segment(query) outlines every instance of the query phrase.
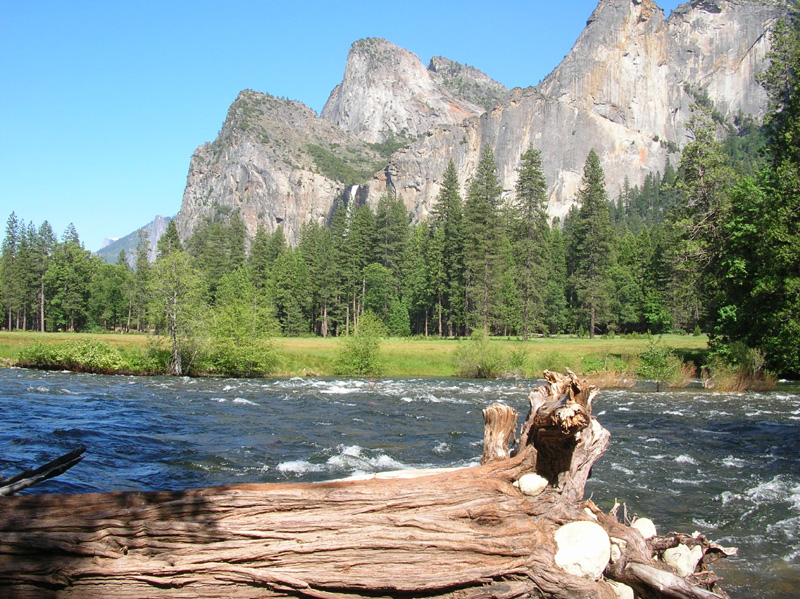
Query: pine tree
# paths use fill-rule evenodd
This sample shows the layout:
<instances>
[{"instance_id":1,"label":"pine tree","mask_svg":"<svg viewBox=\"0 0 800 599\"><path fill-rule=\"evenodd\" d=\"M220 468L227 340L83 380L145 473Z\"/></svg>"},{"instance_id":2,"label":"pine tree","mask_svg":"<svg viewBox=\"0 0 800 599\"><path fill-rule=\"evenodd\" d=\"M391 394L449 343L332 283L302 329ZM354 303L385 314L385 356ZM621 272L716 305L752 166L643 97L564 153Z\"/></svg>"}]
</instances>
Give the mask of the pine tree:
<instances>
[{"instance_id":1,"label":"pine tree","mask_svg":"<svg viewBox=\"0 0 800 599\"><path fill-rule=\"evenodd\" d=\"M497 300L497 289L499 282L498 264L500 259L502 235L501 223L499 210L502 190L497 175L493 152L488 146L484 146L475 176L470 182L464 210L464 233L465 279L467 303L466 310L472 329L481 329L488 333Z\"/></svg>"},{"instance_id":2,"label":"pine tree","mask_svg":"<svg viewBox=\"0 0 800 599\"><path fill-rule=\"evenodd\" d=\"M331 330L330 323L330 315L331 307L335 294L336 273L335 268L335 262L332 258L334 251L332 234L330 229L313 222L306 222L301 229L298 247L308 270L310 289L309 302L313 331L326 338Z\"/></svg>"},{"instance_id":3,"label":"pine tree","mask_svg":"<svg viewBox=\"0 0 800 599\"><path fill-rule=\"evenodd\" d=\"M682 193L682 202L673 213L674 226L680 234L680 251L676 252L676 274L686 289L684 293L689 297L694 297L695 313L688 326L699 324L708 326L718 311L720 302L725 300L718 284L719 279L714 273L718 269L720 252L724 239L723 221L730 208L730 194L735 175L724 154L722 143L716 139L716 124L708 107L697 106L688 128L695 139L684 147L681 157L681 176L677 186Z\"/></svg>"},{"instance_id":4,"label":"pine tree","mask_svg":"<svg viewBox=\"0 0 800 599\"><path fill-rule=\"evenodd\" d=\"M250 253L248 257L247 263L251 273L253 282L257 289L260 291L266 287L273 260L269 259L269 243L271 237L262 224L259 224L258 228L250 246Z\"/></svg>"},{"instance_id":5,"label":"pine tree","mask_svg":"<svg viewBox=\"0 0 800 599\"><path fill-rule=\"evenodd\" d=\"M434 274L443 270L441 254L431 251L432 242L429 221L424 221L412 228L405 258L404 277L402 285L403 295L409 313L411 329L428 337L432 305L442 305L434 301L435 293Z\"/></svg>"},{"instance_id":6,"label":"pine tree","mask_svg":"<svg viewBox=\"0 0 800 599\"><path fill-rule=\"evenodd\" d=\"M637 240L629 230L624 236L616 238L616 252L617 260L610 265L608 271L612 292L610 310L611 316L609 328L619 332L631 332L639 327L642 320L644 265L640 262ZM653 333L659 333L664 331L654 329Z\"/></svg>"},{"instance_id":7,"label":"pine tree","mask_svg":"<svg viewBox=\"0 0 800 599\"><path fill-rule=\"evenodd\" d=\"M431 240L430 244L431 258L431 272L437 301L436 316L439 336L443 335L445 323L449 337L463 332L466 321L464 310L465 303L464 228L463 205L455 164L451 158L445 171L442 186L432 209Z\"/></svg>"},{"instance_id":8,"label":"pine tree","mask_svg":"<svg viewBox=\"0 0 800 599\"><path fill-rule=\"evenodd\" d=\"M546 196L547 186L542 167L541 153L531 146L521 157L516 188L516 198L511 207L511 225L515 262L516 284L519 301L521 332L524 340L528 340L533 331L540 331L544 329L544 296L550 259L548 252L548 228L546 209Z\"/></svg>"},{"instance_id":9,"label":"pine tree","mask_svg":"<svg viewBox=\"0 0 800 599\"><path fill-rule=\"evenodd\" d=\"M133 316L136 321L136 330L141 331L149 324L147 316L150 299L151 266L150 259L150 243L145 230L139 230L138 239L135 251L135 271L134 282L127 328L130 329L130 322Z\"/></svg>"},{"instance_id":10,"label":"pine tree","mask_svg":"<svg viewBox=\"0 0 800 599\"><path fill-rule=\"evenodd\" d=\"M589 153L586 160L578 196L579 207L572 230L571 247L573 270L571 277L579 308L587 314L589 337L594 338L599 320L604 322L609 300L609 283L606 272L612 260L611 233L604 173L597 153L592 149Z\"/></svg>"},{"instance_id":11,"label":"pine tree","mask_svg":"<svg viewBox=\"0 0 800 599\"><path fill-rule=\"evenodd\" d=\"M247 234L244 223L238 210L232 214L229 220L228 228L227 245L228 262L227 264L228 272L236 271L244 265L246 261L247 245Z\"/></svg>"},{"instance_id":12,"label":"pine tree","mask_svg":"<svg viewBox=\"0 0 800 599\"><path fill-rule=\"evenodd\" d=\"M567 274L566 254L564 236L556 220L549 232L548 239L548 254L550 261L544 301L546 308L544 318L546 333L557 334L566 330L567 316L567 302L566 298Z\"/></svg>"},{"instance_id":13,"label":"pine tree","mask_svg":"<svg viewBox=\"0 0 800 599\"><path fill-rule=\"evenodd\" d=\"M270 267L281 255L287 251L288 246L282 226L278 225L273 233L269 237L266 252L266 257L267 263Z\"/></svg>"},{"instance_id":14,"label":"pine tree","mask_svg":"<svg viewBox=\"0 0 800 599\"><path fill-rule=\"evenodd\" d=\"M352 272L350 258L347 245L348 231L348 207L340 200L335 209L330 226L332 247L331 258L331 269L333 273L333 295L330 312L332 329L337 335L348 334L350 330L351 316L349 298L352 285Z\"/></svg>"},{"instance_id":15,"label":"pine tree","mask_svg":"<svg viewBox=\"0 0 800 599\"><path fill-rule=\"evenodd\" d=\"M70 224L63 234L62 239L56 246L45 277L45 285L50 297L53 328L69 331L80 331L88 320L89 285L100 259L93 259L91 253L83 248L74 225Z\"/></svg>"},{"instance_id":16,"label":"pine tree","mask_svg":"<svg viewBox=\"0 0 800 599\"><path fill-rule=\"evenodd\" d=\"M375 212L375 241L376 259L385 267L389 269L394 277L399 280L401 276L402 259L408 242L409 232L409 214L401 197L396 195L390 191L386 191L380 197Z\"/></svg>"},{"instance_id":17,"label":"pine tree","mask_svg":"<svg viewBox=\"0 0 800 599\"><path fill-rule=\"evenodd\" d=\"M96 271L89 284L88 310L90 326L107 330L114 330L120 327L124 327L127 310L126 280L131 274L126 264L110 264L102 262L97 265Z\"/></svg>"},{"instance_id":18,"label":"pine tree","mask_svg":"<svg viewBox=\"0 0 800 599\"><path fill-rule=\"evenodd\" d=\"M274 264L272 273L276 316L282 325L284 334L288 336L299 336L309 331L308 311L310 307L311 293L309 277L306 264L303 260L299 250L295 249L288 249L277 258Z\"/></svg>"},{"instance_id":19,"label":"pine tree","mask_svg":"<svg viewBox=\"0 0 800 599\"><path fill-rule=\"evenodd\" d=\"M2 261L0 265L0 275L2 275L2 287L0 291L6 311L8 331L15 328L15 321L20 309L22 290L20 267L18 263L22 232L21 223L13 211L7 220L6 233L2 248Z\"/></svg>"},{"instance_id":20,"label":"pine tree","mask_svg":"<svg viewBox=\"0 0 800 599\"><path fill-rule=\"evenodd\" d=\"M345 245L348 258L345 272L347 284L350 294L350 304L353 324L357 326L359 317L364 308L365 282L365 270L368 265L377 260L375 249L375 227L374 216L371 209L368 205L363 205L354 211L350 210L350 215Z\"/></svg>"},{"instance_id":21,"label":"pine tree","mask_svg":"<svg viewBox=\"0 0 800 599\"><path fill-rule=\"evenodd\" d=\"M171 219L168 224L165 232L158 241L157 246L157 256L159 259L165 257L173 251L182 251L183 249L178 232L176 224L174 219Z\"/></svg>"},{"instance_id":22,"label":"pine tree","mask_svg":"<svg viewBox=\"0 0 800 599\"><path fill-rule=\"evenodd\" d=\"M46 311L47 299L45 289L45 278L57 241L55 234L52 229L51 225L45 220L37 231L35 248L36 258L35 274L37 279L38 286L37 300L38 298L38 315L39 319L38 326L40 332L45 332L46 328Z\"/></svg>"},{"instance_id":23,"label":"pine tree","mask_svg":"<svg viewBox=\"0 0 800 599\"><path fill-rule=\"evenodd\" d=\"M36 264L38 256L36 255L37 233L35 225L31 222L21 228L21 233L18 264L20 268L21 300L22 319L20 328L27 331L29 327L29 320L35 312L37 307L38 281L36 273Z\"/></svg>"},{"instance_id":24,"label":"pine tree","mask_svg":"<svg viewBox=\"0 0 800 599\"><path fill-rule=\"evenodd\" d=\"M216 298L216 290L223 276L245 265L246 235L243 222L238 213L234 213L226 224L219 213L213 218L206 218L195 230L187 242L186 247L194 260L197 267L201 272L205 285L209 303L213 305Z\"/></svg>"}]
</instances>

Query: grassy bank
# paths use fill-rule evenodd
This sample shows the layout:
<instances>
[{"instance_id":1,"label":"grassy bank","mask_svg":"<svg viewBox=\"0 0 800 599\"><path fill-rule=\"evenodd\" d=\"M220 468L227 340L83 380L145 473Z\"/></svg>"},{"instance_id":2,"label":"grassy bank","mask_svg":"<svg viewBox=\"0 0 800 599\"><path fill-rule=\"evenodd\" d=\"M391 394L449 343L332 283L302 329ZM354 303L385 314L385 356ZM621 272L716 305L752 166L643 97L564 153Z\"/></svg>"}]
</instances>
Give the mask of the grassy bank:
<instances>
[{"instance_id":1,"label":"grassy bank","mask_svg":"<svg viewBox=\"0 0 800 599\"><path fill-rule=\"evenodd\" d=\"M489 342L509 357L514 375L524 378L539 378L544 369L562 370L566 367L583 374L605 371L620 372L634 369L638 356L648 348L649 341L646 337L630 338L623 337L590 339L569 337L535 339L527 342L511 339L494 338ZM470 342L465 340L423 338L401 339L394 338L382 341L383 377L444 377L458 374L453 362L453 354L460 346ZM11 366L24 348L88 341L105 344L118 350L124 362L141 363L141 356L153 347L153 337L145 335L0 332L0 361ZM342 346L341 340L330 338L281 338L274 341L278 357L275 376L333 376L334 364ZM684 360L701 361L706 351L706 337L666 335L661 338L661 343L674 349Z\"/></svg>"}]
</instances>

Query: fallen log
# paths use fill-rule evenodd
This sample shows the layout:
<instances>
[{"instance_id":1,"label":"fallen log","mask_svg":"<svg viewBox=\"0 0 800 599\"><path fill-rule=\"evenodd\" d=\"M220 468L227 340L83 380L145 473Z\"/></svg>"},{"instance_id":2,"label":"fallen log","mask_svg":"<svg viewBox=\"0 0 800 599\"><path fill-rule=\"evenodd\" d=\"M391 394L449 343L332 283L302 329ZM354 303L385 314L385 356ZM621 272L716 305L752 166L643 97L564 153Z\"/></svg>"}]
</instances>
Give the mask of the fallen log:
<instances>
[{"instance_id":1,"label":"fallen log","mask_svg":"<svg viewBox=\"0 0 800 599\"><path fill-rule=\"evenodd\" d=\"M594 390L568 370L566 376L546 372L548 384L530 394L531 407L515 448L509 448L516 426L516 411L497 403L485 409L485 451L482 465L412 478L390 477L305 484L256 484L178 491L8 497L0 499L0 596L12 598L269 597L314 597L322 599L351 599L360 597L501 598L532 597L613 599L618 596L700 598L722 598L714 576L681 575L657 557L676 541L644 538L640 532L581 498L592 466L606 449L610 435L590 413ZM704 547L704 539L683 537L676 542ZM701 557L695 569L704 571L706 561Z\"/></svg>"}]
</instances>

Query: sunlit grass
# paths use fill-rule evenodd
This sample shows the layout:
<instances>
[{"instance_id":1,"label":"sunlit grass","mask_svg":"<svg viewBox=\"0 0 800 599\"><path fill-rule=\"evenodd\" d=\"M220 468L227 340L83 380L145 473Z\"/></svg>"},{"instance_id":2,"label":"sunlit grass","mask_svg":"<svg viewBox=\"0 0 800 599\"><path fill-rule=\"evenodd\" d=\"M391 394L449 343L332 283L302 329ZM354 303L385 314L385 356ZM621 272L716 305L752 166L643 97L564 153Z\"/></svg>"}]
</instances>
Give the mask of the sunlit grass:
<instances>
[{"instance_id":1,"label":"sunlit grass","mask_svg":"<svg viewBox=\"0 0 800 599\"><path fill-rule=\"evenodd\" d=\"M120 349L145 348L150 336L145 334L93 333L48 333L13 331L0 331L0 358L7 360L13 360L22 348L40 343L48 345L81 340L92 340L107 343Z\"/></svg>"},{"instance_id":2,"label":"sunlit grass","mask_svg":"<svg viewBox=\"0 0 800 599\"><path fill-rule=\"evenodd\" d=\"M634 338L617 337L592 339L569 337L538 338L526 342L513 338L492 338L491 343L498 345L518 362L515 375L525 378L540 378L544 369L560 371L567 367L580 374L611 371L621 372L648 347L649 341L646 336ZM396 338L384 340L381 345L385 377L447 377L457 375L452 355L459 344L468 343L466 339ZM305 337L275 339L280 360L276 374L280 376L332 376L335 359L341 348L341 340L334 338ZM0 331L0 358L7 363L13 360L22 348L40 343L53 344L86 339L107 343L122 350L145 349L151 336L143 334L36 333ZM705 336L663 335L660 342L675 349L680 355L696 361L706 352L707 340Z\"/></svg>"}]
</instances>

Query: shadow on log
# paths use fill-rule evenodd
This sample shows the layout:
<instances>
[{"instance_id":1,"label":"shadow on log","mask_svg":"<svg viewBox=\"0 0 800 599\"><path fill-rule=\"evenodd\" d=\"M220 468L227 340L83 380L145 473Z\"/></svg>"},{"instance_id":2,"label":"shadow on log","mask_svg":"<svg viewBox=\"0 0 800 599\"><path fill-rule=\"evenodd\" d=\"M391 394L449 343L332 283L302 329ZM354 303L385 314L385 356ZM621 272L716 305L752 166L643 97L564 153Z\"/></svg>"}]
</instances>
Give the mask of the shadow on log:
<instances>
[{"instance_id":1,"label":"shadow on log","mask_svg":"<svg viewBox=\"0 0 800 599\"><path fill-rule=\"evenodd\" d=\"M590 414L595 390L568 371L566 376L545 372L548 384L531 392L531 407L515 448L511 449L516 427L516 411L497 403L485 409L485 451L482 466L407 478L389 477L304 484L255 484L172 492L26 496L2 498L0 516L0 596L12 599L33 597L130 598L155 597L314 597L322 599L350 599L360 597L500 598L533 597L571 598L660 597L697 598L724 597L704 564L727 551L700 537L644 538L640 532L581 498L592 466L608 446L609 434ZM699 555L692 573L682 575L657 557L678 544Z\"/></svg>"}]
</instances>

